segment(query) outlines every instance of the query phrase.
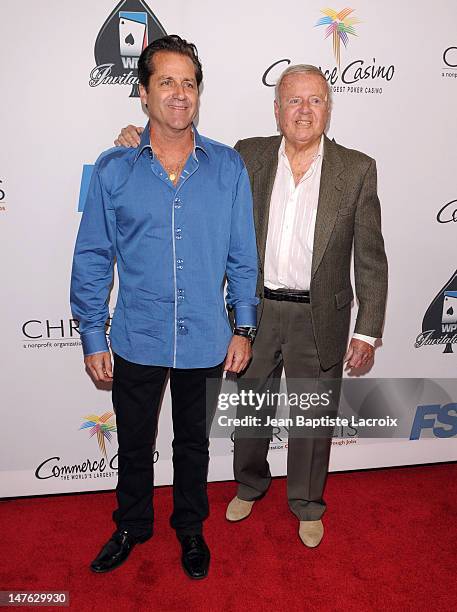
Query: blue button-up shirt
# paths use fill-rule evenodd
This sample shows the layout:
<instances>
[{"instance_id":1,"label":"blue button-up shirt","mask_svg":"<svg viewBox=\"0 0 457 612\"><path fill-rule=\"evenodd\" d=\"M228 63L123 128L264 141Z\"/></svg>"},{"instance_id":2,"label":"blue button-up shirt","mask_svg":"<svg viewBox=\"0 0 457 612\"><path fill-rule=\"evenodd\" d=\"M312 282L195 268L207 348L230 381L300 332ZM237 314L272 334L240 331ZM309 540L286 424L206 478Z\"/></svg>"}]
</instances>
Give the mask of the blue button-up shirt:
<instances>
[{"instance_id":1,"label":"blue button-up shirt","mask_svg":"<svg viewBox=\"0 0 457 612\"><path fill-rule=\"evenodd\" d=\"M211 367L223 361L232 335L224 300L224 286L227 279L226 303L234 309L236 325L256 326L256 294L257 258L251 194L247 171L238 153L231 148L199 135L194 127L194 148L175 187L151 149L148 124L138 149L114 148L103 153L96 162L75 247L71 288L72 313L79 321L84 354L88 355L108 350L104 326L109 316L108 303L115 258L119 277L118 297L110 332L110 343L114 352L134 363L181 368Z\"/></svg>"}]
</instances>

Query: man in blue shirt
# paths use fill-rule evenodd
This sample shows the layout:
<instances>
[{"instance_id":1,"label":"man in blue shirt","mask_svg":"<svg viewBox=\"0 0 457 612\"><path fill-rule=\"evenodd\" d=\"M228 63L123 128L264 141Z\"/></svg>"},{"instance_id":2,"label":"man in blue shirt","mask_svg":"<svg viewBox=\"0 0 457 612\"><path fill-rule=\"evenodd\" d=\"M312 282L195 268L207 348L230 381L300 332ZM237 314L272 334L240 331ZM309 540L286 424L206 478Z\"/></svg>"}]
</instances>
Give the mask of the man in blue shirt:
<instances>
[{"instance_id":1,"label":"man in blue shirt","mask_svg":"<svg viewBox=\"0 0 457 612\"><path fill-rule=\"evenodd\" d=\"M95 573L116 569L128 556L135 545L152 537L153 451L160 399L169 372L173 422L174 510L170 521L181 543L183 568L191 578L205 578L209 564L209 551L202 534L202 524L207 515L208 432L213 406L206 403L206 379L221 377L223 371L242 372L251 358L251 341L256 325L256 299L257 257L249 181L243 161L233 149L199 135L192 123L197 113L202 70L195 46L174 35L153 42L143 51L138 64L141 100L150 117L138 149L116 148L104 152L96 163L74 253L71 293L72 313L79 321L86 366L96 381L113 382L113 403L116 414L119 449L117 497L118 506L113 517L118 528L90 566ZM120 289L109 336L114 359L114 372L105 334L109 295L116 258ZM232 335L224 302L224 283L227 279L227 304L234 311L236 326Z\"/></svg>"}]
</instances>

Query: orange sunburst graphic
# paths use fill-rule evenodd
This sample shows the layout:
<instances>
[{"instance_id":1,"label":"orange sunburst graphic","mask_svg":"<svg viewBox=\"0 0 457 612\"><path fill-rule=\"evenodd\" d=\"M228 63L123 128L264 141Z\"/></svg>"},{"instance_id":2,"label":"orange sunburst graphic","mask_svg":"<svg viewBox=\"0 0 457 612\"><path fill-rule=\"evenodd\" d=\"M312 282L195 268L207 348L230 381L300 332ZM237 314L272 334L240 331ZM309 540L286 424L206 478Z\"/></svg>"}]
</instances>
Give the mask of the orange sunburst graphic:
<instances>
[{"instance_id":1,"label":"orange sunburst graphic","mask_svg":"<svg viewBox=\"0 0 457 612\"><path fill-rule=\"evenodd\" d=\"M349 34L356 36L356 32L354 28L355 24L361 23L357 18L349 17L355 10L351 8L345 8L338 12L333 9L325 8L320 11L326 16L319 19L315 26L326 25L325 34L325 39L332 35L333 41L333 52L340 70L341 46L341 41L347 48L349 41Z\"/></svg>"},{"instance_id":2,"label":"orange sunburst graphic","mask_svg":"<svg viewBox=\"0 0 457 612\"><path fill-rule=\"evenodd\" d=\"M110 421L114 418L114 412L107 412L99 416L94 414L85 416L86 421L81 425L80 430L86 429L90 429L90 437L97 436L98 443L101 453L107 458L105 439L111 442L113 433L117 431L115 423Z\"/></svg>"}]
</instances>

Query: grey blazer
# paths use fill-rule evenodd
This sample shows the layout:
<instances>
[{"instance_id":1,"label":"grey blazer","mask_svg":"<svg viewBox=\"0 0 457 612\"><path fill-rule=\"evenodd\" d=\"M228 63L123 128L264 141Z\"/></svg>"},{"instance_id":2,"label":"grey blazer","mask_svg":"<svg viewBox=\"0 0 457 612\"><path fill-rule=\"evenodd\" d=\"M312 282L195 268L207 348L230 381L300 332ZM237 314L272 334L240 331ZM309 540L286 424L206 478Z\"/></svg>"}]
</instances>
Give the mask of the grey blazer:
<instances>
[{"instance_id":1,"label":"grey blazer","mask_svg":"<svg viewBox=\"0 0 457 612\"><path fill-rule=\"evenodd\" d=\"M351 305L354 295L350 277L351 253L353 248L356 293L359 304L355 332L379 338L382 334L387 292L387 262L381 230L381 217L379 200L377 194L377 178L375 161L363 153L343 147L324 136L324 151L313 250L310 297L314 335L322 368L327 369L339 362L344 356L347 346L349 330ZM270 201L278 163L278 151L281 141L281 136L251 138L239 141L235 146L245 162L250 178L254 204L254 215L259 262L259 272L257 294L260 299L258 319L260 324L263 307L264 265Z\"/></svg>"}]
</instances>

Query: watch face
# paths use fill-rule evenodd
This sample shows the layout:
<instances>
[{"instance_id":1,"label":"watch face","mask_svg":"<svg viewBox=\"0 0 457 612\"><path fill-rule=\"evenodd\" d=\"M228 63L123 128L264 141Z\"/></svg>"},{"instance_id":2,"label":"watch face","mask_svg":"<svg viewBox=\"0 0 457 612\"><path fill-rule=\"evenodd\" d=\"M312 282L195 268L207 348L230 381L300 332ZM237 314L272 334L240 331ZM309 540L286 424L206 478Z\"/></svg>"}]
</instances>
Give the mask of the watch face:
<instances>
[{"instance_id":1,"label":"watch face","mask_svg":"<svg viewBox=\"0 0 457 612\"><path fill-rule=\"evenodd\" d=\"M256 335L256 328L249 328L248 333L248 337L252 340L250 341L254 340L254 339Z\"/></svg>"}]
</instances>

